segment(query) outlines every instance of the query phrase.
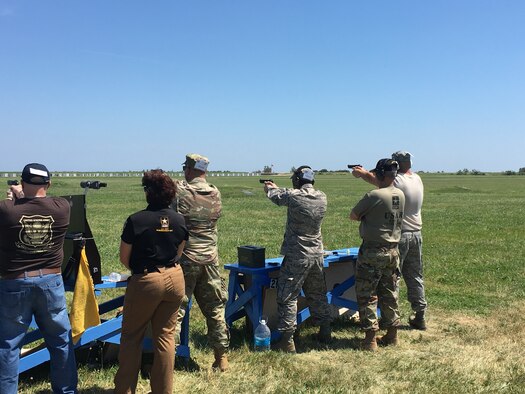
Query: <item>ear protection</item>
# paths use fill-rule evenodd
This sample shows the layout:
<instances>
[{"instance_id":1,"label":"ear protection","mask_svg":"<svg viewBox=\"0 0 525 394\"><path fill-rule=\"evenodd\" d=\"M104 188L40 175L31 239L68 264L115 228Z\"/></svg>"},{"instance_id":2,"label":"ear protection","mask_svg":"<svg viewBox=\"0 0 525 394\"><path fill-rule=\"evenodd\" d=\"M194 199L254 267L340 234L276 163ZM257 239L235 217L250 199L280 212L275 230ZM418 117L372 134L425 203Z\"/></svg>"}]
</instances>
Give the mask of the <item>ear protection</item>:
<instances>
[{"instance_id":1,"label":"ear protection","mask_svg":"<svg viewBox=\"0 0 525 394\"><path fill-rule=\"evenodd\" d=\"M397 161L390 159L384 159L383 163L380 163L379 168L376 167L375 172L376 176L380 179L384 179L385 175L388 171L394 178L395 177L399 168L399 165Z\"/></svg>"},{"instance_id":2,"label":"ear protection","mask_svg":"<svg viewBox=\"0 0 525 394\"><path fill-rule=\"evenodd\" d=\"M303 181L303 174L302 170L305 169L310 169L311 171L311 167L309 166L303 165L305 166L301 166L295 170L291 178L293 183L297 183L301 181Z\"/></svg>"}]
</instances>

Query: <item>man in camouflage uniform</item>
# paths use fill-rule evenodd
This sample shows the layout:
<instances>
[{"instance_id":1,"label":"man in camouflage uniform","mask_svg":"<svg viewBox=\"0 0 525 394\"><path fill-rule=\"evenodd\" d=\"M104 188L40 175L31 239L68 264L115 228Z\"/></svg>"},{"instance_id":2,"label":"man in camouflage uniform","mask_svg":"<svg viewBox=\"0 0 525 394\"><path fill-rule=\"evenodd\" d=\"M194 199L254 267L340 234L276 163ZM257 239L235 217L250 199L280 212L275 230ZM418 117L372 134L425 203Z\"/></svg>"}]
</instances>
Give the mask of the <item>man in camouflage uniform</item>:
<instances>
[{"instance_id":1,"label":"man in camouflage uniform","mask_svg":"<svg viewBox=\"0 0 525 394\"><path fill-rule=\"evenodd\" d=\"M206 157L196 154L188 154L183 165L185 181L177 181L176 210L184 216L189 235L181 260L185 280L186 304L180 307L177 331L180 335L180 325L184 317L186 306L193 294L207 322L209 344L214 349L215 359L212 367L221 371L227 370L229 365L226 354L229 346L229 333L225 320L225 304L227 300L227 293L224 280L220 275L219 270L217 240L217 221L221 215L222 207L220 191L213 185L209 184L206 179L206 173L209 162Z\"/></svg>"},{"instance_id":2,"label":"man in camouflage uniform","mask_svg":"<svg viewBox=\"0 0 525 394\"><path fill-rule=\"evenodd\" d=\"M297 299L302 288L306 297L314 323L320 325L319 340L324 343L331 341L331 311L327 301L325 280L323 270L323 245L321 231L321 224L325 214L327 205L326 195L322 192L314 189L314 174L311 168L307 166L301 166L293 174L291 179L294 189L278 188L274 182L266 182L264 187L268 198L275 204L288 207L286 229L281 249L281 253L284 257L277 283L277 302L279 318L277 329L281 334L281 339L274 348L288 352L295 353L295 345L293 339L293 334L297 325Z\"/></svg>"},{"instance_id":3,"label":"man in camouflage uniform","mask_svg":"<svg viewBox=\"0 0 525 394\"><path fill-rule=\"evenodd\" d=\"M392 154L392 159L399 163L399 169L393 185L402 190L405 196L405 208L403 217L402 232L399 244L400 260L400 270L407 287L407 297L414 313L409 317L409 323L412 328L422 330L426 329L425 313L427 308L425 293L423 273L422 246L423 240L421 231L422 227L422 218L421 211L424 193L424 187L420 176L411 170L411 154L406 151L398 151ZM372 184L377 185L377 180L374 174L359 166L354 168L352 174Z\"/></svg>"},{"instance_id":4,"label":"man in camouflage uniform","mask_svg":"<svg viewBox=\"0 0 525 394\"><path fill-rule=\"evenodd\" d=\"M360 221L360 235L363 241L359 251L356 269L356 294L362 330L366 332L362 346L362 350L377 351L377 343L384 345L398 345L397 328L399 324L397 281L399 273L399 253L398 246L401 236L401 230L405 201L405 196L401 190L392 186L399 166L396 161L389 159L380 159L373 171L377 179L379 188L368 192L351 211L350 219ZM387 329L387 334L376 340L376 333L379 329L376 312L378 303L382 313L382 323Z\"/></svg>"}]
</instances>

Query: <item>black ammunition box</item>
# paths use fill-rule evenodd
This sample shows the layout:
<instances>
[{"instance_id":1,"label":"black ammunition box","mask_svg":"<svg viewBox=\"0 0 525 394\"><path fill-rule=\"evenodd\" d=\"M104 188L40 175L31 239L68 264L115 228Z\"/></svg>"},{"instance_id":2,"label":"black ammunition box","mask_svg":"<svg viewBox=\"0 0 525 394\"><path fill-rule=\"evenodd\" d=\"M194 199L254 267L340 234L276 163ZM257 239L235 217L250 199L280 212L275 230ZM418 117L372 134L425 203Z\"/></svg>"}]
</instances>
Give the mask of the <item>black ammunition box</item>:
<instances>
[{"instance_id":1,"label":"black ammunition box","mask_svg":"<svg viewBox=\"0 0 525 394\"><path fill-rule=\"evenodd\" d=\"M250 245L238 246L238 265L245 266L253 268L263 268L265 265L265 248L263 247Z\"/></svg>"}]
</instances>

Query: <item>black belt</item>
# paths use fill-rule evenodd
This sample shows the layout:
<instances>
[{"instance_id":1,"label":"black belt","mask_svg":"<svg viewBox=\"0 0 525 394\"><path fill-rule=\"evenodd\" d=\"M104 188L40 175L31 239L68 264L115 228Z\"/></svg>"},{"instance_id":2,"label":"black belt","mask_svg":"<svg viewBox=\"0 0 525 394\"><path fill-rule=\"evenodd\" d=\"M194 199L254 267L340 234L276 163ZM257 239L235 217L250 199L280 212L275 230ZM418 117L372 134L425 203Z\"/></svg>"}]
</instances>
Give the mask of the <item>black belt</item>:
<instances>
[{"instance_id":1,"label":"black belt","mask_svg":"<svg viewBox=\"0 0 525 394\"><path fill-rule=\"evenodd\" d=\"M159 265L147 267L145 267L141 269L134 269L132 270L132 274L144 274L156 272L160 272L159 268L170 268L175 267L176 263L172 263L172 264L163 265Z\"/></svg>"}]
</instances>

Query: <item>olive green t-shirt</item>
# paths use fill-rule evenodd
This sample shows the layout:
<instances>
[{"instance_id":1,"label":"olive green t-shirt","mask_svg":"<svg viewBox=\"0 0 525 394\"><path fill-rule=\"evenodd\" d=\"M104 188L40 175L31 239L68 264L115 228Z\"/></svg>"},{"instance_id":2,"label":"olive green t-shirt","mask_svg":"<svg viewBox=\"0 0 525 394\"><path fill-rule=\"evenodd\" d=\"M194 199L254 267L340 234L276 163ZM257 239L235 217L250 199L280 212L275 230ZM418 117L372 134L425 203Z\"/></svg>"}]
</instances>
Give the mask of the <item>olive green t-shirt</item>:
<instances>
[{"instance_id":1,"label":"olive green t-shirt","mask_svg":"<svg viewBox=\"0 0 525 394\"><path fill-rule=\"evenodd\" d=\"M396 243L400 240L405 201L405 197L402 191L392 186L376 189L369 192L362 198L352 210L360 219L360 235L364 242L392 243Z\"/></svg>"}]
</instances>

